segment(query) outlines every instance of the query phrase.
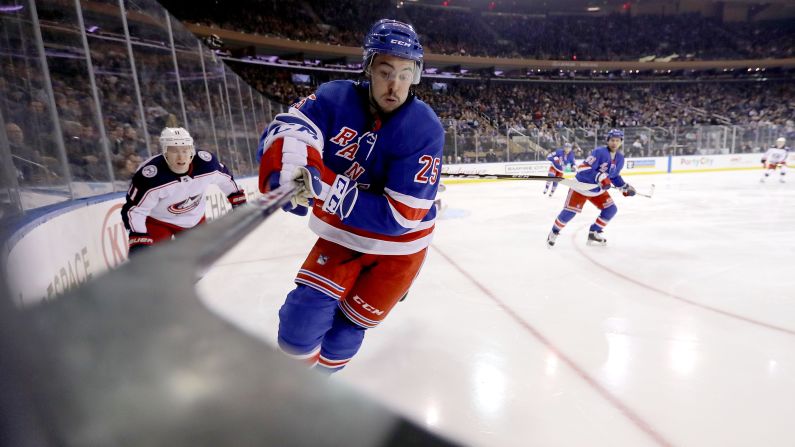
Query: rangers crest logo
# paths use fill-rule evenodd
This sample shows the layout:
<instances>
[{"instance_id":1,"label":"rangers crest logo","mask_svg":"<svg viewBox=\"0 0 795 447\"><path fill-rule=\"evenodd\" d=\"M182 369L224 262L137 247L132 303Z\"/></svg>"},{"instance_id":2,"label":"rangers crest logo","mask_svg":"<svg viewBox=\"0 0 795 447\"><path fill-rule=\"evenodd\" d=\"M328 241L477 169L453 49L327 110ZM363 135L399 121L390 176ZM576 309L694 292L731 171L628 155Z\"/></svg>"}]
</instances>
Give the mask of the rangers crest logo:
<instances>
[{"instance_id":1,"label":"rangers crest logo","mask_svg":"<svg viewBox=\"0 0 795 447\"><path fill-rule=\"evenodd\" d=\"M168 207L168 211L174 214L183 214L191 211L197 207L200 203L202 198L201 194L194 196L190 197L183 201L172 205Z\"/></svg>"},{"instance_id":2,"label":"rangers crest logo","mask_svg":"<svg viewBox=\"0 0 795 447\"><path fill-rule=\"evenodd\" d=\"M375 146L378 136L378 135L372 132L366 132L360 137L358 141L361 148L367 148L367 154L365 158L367 160L370 156Z\"/></svg>"},{"instance_id":3,"label":"rangers crest logo","mask_svg":"<svg viewBox=\"0 0 795 447\"><path fill-rule=\"evenodd\" d=\"M208 162L212 159L212 155L208 152L206 151L198 151L198 153L197 155L203 160Z\"/></svg>"},{"instance_id":4,"label":"rangers crest logo","mask_svg":"<svg viewBox=\"0 0 795 447\"><path fill-rule=\"evenodd\" d=\"M147 178L151 178L155 176L157 173L157 167L153 165L148 165L143 168L141 172L143 176Z\"/></svg>"},{"instance_id":5,"label":"rangers crest logo","mask_svg":"<svg viewBox=\"0 0 795 447\"><path fill-rule=\"evenodd\" d=\"M324 265L326 264L328 260L328 256L320 254L316 262L320 265Z\"/></svg>"}]
</instances>

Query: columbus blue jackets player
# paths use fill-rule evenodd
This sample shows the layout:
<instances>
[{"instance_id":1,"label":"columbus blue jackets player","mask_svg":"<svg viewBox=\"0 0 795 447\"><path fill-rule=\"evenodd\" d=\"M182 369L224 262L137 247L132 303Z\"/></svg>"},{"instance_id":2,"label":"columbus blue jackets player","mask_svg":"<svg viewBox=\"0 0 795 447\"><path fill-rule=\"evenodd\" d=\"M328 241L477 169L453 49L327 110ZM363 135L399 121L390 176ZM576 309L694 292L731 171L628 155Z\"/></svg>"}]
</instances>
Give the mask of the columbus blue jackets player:
<instances>
[{"instance_id":1,"label":"columbus blue jackets player","mask_svg":"<svg viewBox=\"0 0 795 447\"><path fill-rule=\"evenodd\" d=\"M296 288L288 294L279 312L278 344L291 357L305 360L325 372L334 372L344 367L360 348L366 330L379 324L406 293L421 268L433 233L436 214L434 202L439 185L444 134L440 121L432 109L408 90L420 80L423 63L423 49L412 26L397 21L384 19L375 23L365 37L363 63L366 82L334 81L321 85L316 92L276 117L261 138L260 189L264 192L294 180L301 187L292 204L292 212L304 215L311 206L309 226L319 237L295 278Z\"/></svg>"},{"instance_id":2,"label":"columbus blue jackets player","mask_svg":"<svg viewBox=\"0 0 795 447\"><path fill-rule=\"evenodd\" d=\"M205 192L209 185L216 184L227 197L231 205L235 207L246 202L244 191L239 188L228 169L211 153L204 151L195 151L192 137L185 129L165 127L160 136L161 154L151 157L140 166L134 175L121 212L123 222L129 233L129 251L130 255L154 243L171 237L204 221L205 211Z\"/></svg>"},{"instance_id":3,"label":"columbus blue jackets player","mask_svg":"<svg viewBox=\"0 0 795 447\"><path fill-rule=\"evenodd\" d=\"M553 162L549 169L548 176L562 178L564 175L564 170L566 166L570 167L572 171L575 169L575 155L572 149L572 144L567 142L563 147L552 152L547 156L547 160ZM549 197L552 197L558 186L557 182L553 182L546 182L546 185L543 194L546 194L550 187Z\"/></svg>"},{"instance_id":4,"label":"columbus blue jackets player","mask_svg":"<svg viewBox=\"0 0 795 447\"><path fill-rule=\"evenodd\" d=\"M784 184L786 172L786 163L790 149L790 148L786 146L786 139L782 137L777 138L775 146L768 149L762 157L761 161L765 170L764 176L759 181L764 182L769 177L772 172L775 172L776 168L780 168L780 182Z\"/></svg>"},{"instance_id":5,"label":"columbus blue jackets player","mask_svg":"<svg viewBox=\"0 0 795 447\"><path fill-rule=\"evenodd\" d=\"M622 130L612 129L607 134L607 145L595 148L579 167L575 178L580 182L596 184L594 188L588 193L582 193L570 189L562 210L555 221L547 239L548 247L554 246L556 239L560 232L575 215L581 212L585 201L589 201L601 210L595 222L590 228L588 238L588 244L605 245L607 241L602 234L603 229L617 213L617 208L607 190L614 185L626 196L635 196L636 189L624 181L620 174L624 164L624 155L619 150L623 142L624 134Z\"/></svg>"}]
</instances>

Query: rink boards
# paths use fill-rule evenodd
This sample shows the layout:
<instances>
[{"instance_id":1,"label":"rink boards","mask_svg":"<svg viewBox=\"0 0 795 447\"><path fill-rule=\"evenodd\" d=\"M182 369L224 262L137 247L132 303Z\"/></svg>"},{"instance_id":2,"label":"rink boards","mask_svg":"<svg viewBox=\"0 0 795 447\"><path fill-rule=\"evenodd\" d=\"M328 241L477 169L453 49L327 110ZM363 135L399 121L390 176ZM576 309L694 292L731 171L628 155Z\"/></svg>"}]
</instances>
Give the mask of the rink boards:
<instances>
[{"instance_id":1,"label":"rink boards","mask_svg":"<svg viewBox=\"0 0 795 447\"><path fill-rule=\"evenodd\" d=\"M125 198L121 194L110 194L52 206L30 218L3 244L4 263L2 267L9 281L15 301L22 306L44 299L53 299L64 292L125 261L127 254L127 235L121 221L120 210ZM622 175L631 175L761 169L761 153L741 154L627 158ZM549 165L548 161L475 164L462 164L444 167L443 171L456 170L486 174L546 175ZM229 208L227 201L216 188L211 188L207 195L207 219L211 220L226 213ZM238 181L251 198L256 190L256 178L247 178ZM795 154L791 154L788 161L795 162Z\"/></svg>"},{"instance_id":2,"label":"rink boards","mask_svg":"<svg viewBox=\"0 0 795 447\"><path fill-rule=\"evenodd\" d=\"M123 225L120 212L124 201L124 193L114 193L86 199L82 199L51 206L41 210L35 210L29 214L29 220L23 223L2 246L2 267L14 300L20 306L29 305L44 299L53 299L67 291L124 262L127 257L127 233ZM206 219L211 220L227 213L231 208L226 198L217 187L210 187L206 194ZM251 200L257 190L255 177L236 180Z\"/></svg>"}]
</instances>

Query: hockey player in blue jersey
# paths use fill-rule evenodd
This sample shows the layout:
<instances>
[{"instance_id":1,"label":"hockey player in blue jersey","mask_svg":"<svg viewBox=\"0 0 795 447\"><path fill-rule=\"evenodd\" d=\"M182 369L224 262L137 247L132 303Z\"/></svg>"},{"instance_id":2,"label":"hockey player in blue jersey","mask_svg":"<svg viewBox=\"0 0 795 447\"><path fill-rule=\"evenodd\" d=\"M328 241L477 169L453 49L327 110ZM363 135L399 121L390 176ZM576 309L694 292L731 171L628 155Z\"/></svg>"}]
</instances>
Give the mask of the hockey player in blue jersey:
<instances>
[{"instance_id":1,"label":"hockey player in blue jersey","mask_svg":"<svg viewBox=\"0 0 795 447\"><path fill-rule=\"evenodd\" d=\"M363 67L367 82L334 81L321 85L316 92L275 117L260 141L260 190L265 192L294 181L300 189L289 206L292 213L305 214L311 209L309 225L319 238L295 277L296 288L288 294L279 312L278 345L282 351L325 372L334 372L344 367L359 349L367 329L377 326L406 293L419 271L432 238L437 210L434 203L439 186L444 132L440 121L431 108L410 93L410 87L419 82L423 64L423 50L416 33L410 25L386 19L375 23L365 37Z\"/></svg>"},{"instance_id":2,"label":"hockey player in blue jersey","mask_svg":"<svg viewBox=\"0 0 795 447\"><path fill-rule=\"evenodd\" d=\"M595 148L579 167L575 179L581 182L594 184L594 188L587 193L582 193L570 189L564 204L564 209L559 213L547 238L548 247L553 247L560 232L576 214L581 212L585 201L589 201L601 210L594 224L590 227L587 241L588 245L606 245L607 241L602 234L604 228L617 213L617 208L608 192L611 186L615 186L626 196L635 196L636 189L624 181L620 174L624 164L624 155L619 150L623 142L624 134L622 130L612 129L607 134L607 145Z\"/></svg>"},{"instance_id":3,"label":"hockey player in blue jersey","mask_svg":"<svg viewBox=\"0 0 795 447\"><path fill-rule=\"evenodd\" d=\"M552 152L547 157L548 161L553 162L549 169L548 176L553 177L563 178L565 167L568 166L573 171L575 168L575 155L572 149L572 143L565 142L563 147ZM546 194L550 188L549 197L552 197L557 188L558 184L557 182L548 181L546 184L543 194Z\"/></svg>"}]
</instances>

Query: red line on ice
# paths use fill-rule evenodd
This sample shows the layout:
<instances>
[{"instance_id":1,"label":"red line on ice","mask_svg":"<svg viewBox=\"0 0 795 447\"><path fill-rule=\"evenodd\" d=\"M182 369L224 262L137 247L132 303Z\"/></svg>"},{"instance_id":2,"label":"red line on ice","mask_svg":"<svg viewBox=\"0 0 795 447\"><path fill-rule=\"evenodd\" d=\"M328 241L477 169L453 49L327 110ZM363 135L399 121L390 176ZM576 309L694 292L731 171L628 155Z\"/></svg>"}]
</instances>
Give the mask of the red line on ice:
<instances>
[{"instance_id":1,"label":"red line on ice","mask_svg":"<svg viewBox=\"0 0 795 447\"><path fill-rule=\"evenodd\" d=\"M586 383L631 421L635 426L646 434L661 446L671 446L672 444L659 433L626 404L608 390L564 353L537 329L525 321L516 313L479 282L436 246L434 244L434 251L438 253L457 270L503 310L518 324L535 338L550 351L554 352L557 357L570 368Z\"/></svg>"}]
</instances>

